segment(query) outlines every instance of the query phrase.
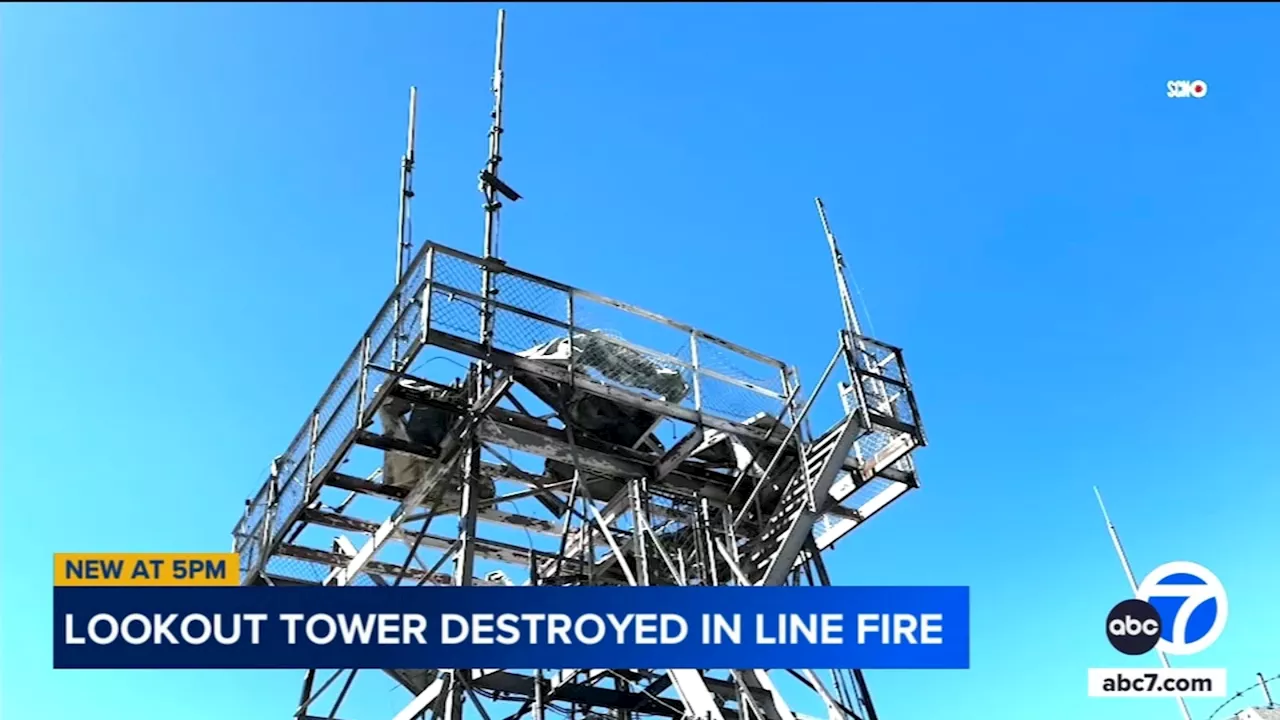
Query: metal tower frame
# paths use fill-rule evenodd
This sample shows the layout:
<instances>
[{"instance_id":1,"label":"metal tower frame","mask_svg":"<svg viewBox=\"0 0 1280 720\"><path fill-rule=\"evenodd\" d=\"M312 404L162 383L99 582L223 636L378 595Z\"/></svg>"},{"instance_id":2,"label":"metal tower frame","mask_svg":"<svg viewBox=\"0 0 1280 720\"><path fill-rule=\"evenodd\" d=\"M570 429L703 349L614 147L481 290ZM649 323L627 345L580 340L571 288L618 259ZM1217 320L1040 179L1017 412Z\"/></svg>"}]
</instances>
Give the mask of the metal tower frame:
<instances>
[{"instance_id":1,"label":"metal tower frame","mask_svg":"<svg viewBox=\"0 0 1280 720\"><path fill-rule=\"evenodd\" d=\"M403 161L395 288L285 453L277 458L233 533L246 585L747 585L830 584L821 553L918 483L910 452L926 443L901 350L863 335L845 279L844 263L820 200L817 205L831 251L846 320L831 359L813 391L802 395L796 368L685 324L509 266L496 256L501 201L521 197L498 177L501 159L504 15L500 10L488 163L480 174L486 218L482 257L431 242L410 253L415 92L411 94L408 146ZM384 669L411 697L394 719L475 717L542 720L554 712L576 719L661 717L709 720L793 720L810 717L792 708L824 708L828 720L878 720L861 671L635 669L475 670ZM360 671L307 672L296 718L336 718ZM849 380L824 394L839 364ZM334 697L329 711L319 710L322 695ZM840 399L823 411L820 398Z\"/></svg>"}]
</instances>

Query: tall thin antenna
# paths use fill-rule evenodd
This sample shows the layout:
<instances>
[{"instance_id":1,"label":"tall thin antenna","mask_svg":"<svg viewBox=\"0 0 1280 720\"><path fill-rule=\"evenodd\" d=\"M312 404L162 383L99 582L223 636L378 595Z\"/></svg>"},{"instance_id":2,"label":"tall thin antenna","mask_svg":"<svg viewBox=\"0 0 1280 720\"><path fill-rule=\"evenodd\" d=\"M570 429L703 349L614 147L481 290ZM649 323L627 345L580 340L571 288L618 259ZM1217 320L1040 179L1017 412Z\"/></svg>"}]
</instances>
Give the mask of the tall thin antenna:
<instances>
[{"instance_id":1,"label":"tall thin antenna","mask_svg":"<svg viewBox=\"0 0 1280 720\"><path fill-rule=\"evenodd\" d=\"M830 227L826 214L825 207L820 197L816 197L815 202L831 253L840 295L846 328L851 334L856 336L862 334L846 275L846 266L836 238Z\"/></svg>"},{"instance_id":2,"label":"tall thin antenna","mask_svg":"<svg viewBox=\"0 0 1280 720\"><path fill-rule=\"evenodd\" d=\"M1125 553L1116 529L1110 518L1098 488L1095 485L1094 490L1102 513L1115 549L1135 598L1138 593L1138 587L1135 576Z\"/></svg>"},{"instance_id":3,"label":"tall thin antenna","mask_svg":"<svg viewBox=\"0 0 1280 720\"><path fill-rule=\"evenodd\" d=\"M416 113L416 87L410 86L410 93L406 151L402 157L401 164L397 243L396 276L397 287L402 280L407 259L411 256L412 244L411 213L411 201L414 194L412 187L412 175L415 159ZM393 366L400 362L400 332L393 332L393 343L392 354ZM396 327L398 327L401 308L401 294L397 293L394 303L395 309Z\"/></svg>"},{"instance_id":4,"label":"tall thin antenna","mask_svg":"<svg viewBox=\"0 0 1280 720\"><path fill-rule=\"evenodd\" d=\"M412 175L415 159L416 113L416 87L410 86L410 92L406 150L402 158L401 166L396 269L396 280L398 284L403 277L403 270L411 249L411 201L414 194L412 187Z\"/></svg>"},{"instance_id":5,"label":"tall thin antenna","mask_svg":"<svg viewBox=\"0 0 1280 720\"><path fill-rule=\"evenodd\" d=\"M501 155L502 118L504 77L503 66L505 31L505 11L498 11L493 83L494 102L489 140L489 156L485 167L479 174L480 188L485 197L485 234L483 252L485 260L497 260L497 241L500 210L502 206L499 195L514 201L521 197L498 178ZM478 517L477 487L479 483L480 444L472 437L464 459L464 481L459 512L458 549L455 559L455 585L471 585L474 568L476 525ZM485 263L481 270L482 302L479 327L482 346L492 348L493 326L494 272L489 263ZM471 401L477 404L492 385L493 369L489 362L482 359L478 364L478 372L471 386Z\"/></svg>"},{"instance_id":6,"label":"tall thin antenna","mask_svg":"<svg viewBox=\"0 0 1280 720\"><path fill-rule=\"evenodd\" d=\"M858 369L866 354L867 346L863 339L859 320L849 286L844 258L827 217L824 204L820 197L815 197L815 203L830 250L840 296L845 328L840 334L840 340L849 377L849 383L839 382L840 399L847 413L861 407L864 414L864 421L869 421L867 415L867 387L862 385ZM875 396L878 409L886 409L893 414L893 405L886 400L889 396L882 381L872 381L869 388ZM855 452L861 459L861 450L855 444Z\"/></svg>"},{"instance_id":7,"label":"tall thin antenna","mask_svg":"<svg viewBox=\"0 0 1280 720\"><path fill-rule=\"evenodd\" d=\"M1138 585L1122 545L1117 531L1109 516L1099 490L1095 485L1094 490L1112 541L1133 593L1136 598L1138 594ZM1183 716L1185 720L1191 720L1191 716L1184 699L1180 695L1177 699ZM1157 650L1157 654L1165 668L1170 668L1171 666L1164 652Z\"/></svg>"},{"instance_id":8,"label":"tall thin antenna","mask_svg":"<svg viewBox=\"0 0 1280 720\"><path fill-rule=\"evenodd\" d=\"M499 8L498 13L494 68L492 83L494 98L491 127L489 133L489 154L485 170L488 176L497 179L501 160L501 146L504 78L503 66L505 31L505 10ZM482 174L482 187L486 197L485 210L485 235L483 253L486 258L497 256L497 226L501 204L497 197L498 190L492 182Z\"/></svg>"},{"instance_id":9,"label":"tall thin antenna","mask_svg":"<svg viewBox=\"0 0 1280 720\"><path fill-rule=\"evenodd\" d=\"M498 238L501 203L499 195L513 201L520 199L519 195L499 178L499 170L502 159L501 148L503 129L504 54L505 30L505 10L499 8L498 13L494 68L492 87L494 98L491 127L489 133L489 152L487 162L479 177L481 190L485 197L484 209L485 215L483 257L498 259ZM492 309L488 306L493 293L491 272L485 269L482 280L482 292L486 305L481 321L481 340L486 346L492 341Z\"/></svg>"}]
</instances>

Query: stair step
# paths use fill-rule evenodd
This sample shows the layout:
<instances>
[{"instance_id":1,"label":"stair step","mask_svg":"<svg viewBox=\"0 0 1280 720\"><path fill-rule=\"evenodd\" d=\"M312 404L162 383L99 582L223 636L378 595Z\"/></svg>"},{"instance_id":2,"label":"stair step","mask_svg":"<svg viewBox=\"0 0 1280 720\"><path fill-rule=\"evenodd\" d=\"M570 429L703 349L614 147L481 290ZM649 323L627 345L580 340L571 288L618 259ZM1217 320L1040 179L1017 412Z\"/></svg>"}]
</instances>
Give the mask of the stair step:
<instances>
[{"instance_id":1,"label":"stair step","mask_svg":"<svg viewBox=\"0 0 1280 720\"><path fill-rule=\"evenodd\" d=\"M761 533L760 537L762 541L767 541L773 539L780 533L785 532L786 528L790 526L790 521L788 520L785 522L773 523Z\"/></svg>"},{"instance_id":2,"label":"stair step","mask_svg":"<svg viewBox=\"0 0 1280 720\"><path fill-rule=\"evenodd\" d=\"M793 477L792 481L783 492L787 493L803 492L806 488L806 477L810 481L815 477L821 465L814 467L805 466L806 473L801 473L797 472Z\"/></svg>"},{"instance_id":3,"label":"stair step","mask_svg":"<svg viewBox=\"0 0 1280 720\"><path fill-rule=\"evenodd\" d=\"M808 494L808 486L804 477L797 474L783 492L783 497L791 497ZM812 478L814 474L810 474L809 477Z\"/></svg>"},{"instance_id":4,"label":"stair step","mask_svg":"<svg viewBox=\"0 0 1280 720\"><path fill-rule=\"evenodd\" d=\"M807 500L804 498L797 498L779 507L777 516L786 517L793 516L795 512L807 506Z\"/></svg>"},{"instance_id":5,"label":"stair step","mask_svg":"<svg viewBox=\"0 0 1280 720\"><path fill-rule=\"evenodd\" d=\"M767 567L777 556L781 549L781 544L775 550L762 559L757 563L758 567L762 569Z\"/></svg>"},{"instance_id":6,"label":"stair step","mask_svg":"<svg viewBox=\"0 0 1280 720\"><path fill-rule=\"evenodd\" d=\"M806 502L810 494L810 489L803 483L798 483L801 487L795 492L786 494L780 499L778 507L780 509L790 504L798 501L802 502Z\"/></svg>"},{"instance_id":7,"label":"stair step","mask_svg":"<svg viewBox=\"0 0 1280 720\"><path fill-rule=\"evenodd\" d=\"M810 486L802 477L796 477L788 487L786 492L782 496L781 501L786 502L807 497L810 491Z\"/></svg>"},{"instance_id":8,"label":"stair step","mask_svg":"<svg viewBox=\"0 0 1280 720\"><path fill-rule=\"evenodd\" d=\"M809 476L816 475L827 462L831 455L829 452L820 456L811 457L805 464L805 468Z\"/></svg>"},{"instance_id":9,"label":"stair step","mask_svg":"<svg viewBox=\"0 0 1280 720\"><path fill-rule=\"evenodd\" d=\"M826 454L830 452L831 448L835 446L840 434L839 432L833 432L815 442L805 449L805 455L818 454Z\"/></svg>"},{"instance_id":10,"label":"stair step","mask_svg":"<svg viewBox=\"0 0 1280 720\"><path fill-rule=\"evenodd\" d=\"M771 528L766 534L761 536L762 541L766 541L770 544L786 533L790 526L790 522L784 527Z\"/></svg>"},{"instance_id":11,"label":"stair step","mask_svg":"<svg viewBox=\"0 0 1280 720\"><path fill-rule=\"evenodd\" d=\"M785 535L790 529L799 513L788 518L784 522L780 522L775 524L771 524L760 536L761 543L771 542Z\"/></svg>"},{"instance_id":12,"label":"stair step","mask_svg":"<svg viewBox=\"0 0 1280 720\"><path fill-rule=\"evenodd\" d=\"M758 581L763 573L767 573L786 546L791 545L789 541L799 519L808 508L812 486L805 480L819 477L825 471L830 472L835 447L839 444L840 436L849 428L841 424L813 443L804 453L804 472L796 474L786 486L780 495L778 504L761 533L748 544L743 554L743 571L751 581Z\"/></svg>"},{"instance_id":13,"label":"stair step","mask_svg":"<svg viewBox=\"0 0 1280 720\"><path fill-rule=\"evenodd\" d=\"M810 448L807 450L815 451L828 448L835 443L840 434L841 425L832 429L810 444Z\"/></svg>"}]
</instances>

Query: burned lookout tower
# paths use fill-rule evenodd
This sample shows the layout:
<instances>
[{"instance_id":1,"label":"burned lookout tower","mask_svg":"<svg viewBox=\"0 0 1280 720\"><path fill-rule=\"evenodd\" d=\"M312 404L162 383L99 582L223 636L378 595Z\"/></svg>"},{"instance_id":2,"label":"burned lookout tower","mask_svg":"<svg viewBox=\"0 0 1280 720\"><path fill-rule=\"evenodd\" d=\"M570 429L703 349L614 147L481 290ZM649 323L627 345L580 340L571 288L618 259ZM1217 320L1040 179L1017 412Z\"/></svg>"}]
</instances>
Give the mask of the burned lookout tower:
<instances>
[{"instance_id":1,"label":"burned lookout tower","mask_svg":"<svg viewBox=\"0 0 1280 720\"><path fill-rule=\"evenodd\" d=\"M749 585L828 584L822 552L917 484L911 452L925 441L900 349L864 336L844 276L844 262L820 201L817 205L836 269L844 318L830 361L814 387L802 391L796 368L686 324L510 266L496 256L496 227L502 204L520 197L501 180L503 17L500 12L489 159L480 175L486 218L483 251L479 256L432 242L410 253L409 215L414 159L413 110L403 166L396 286L244 513L233 534L246 585ZM715 720L796 720L800 707L824 708L829 720L877 720L860 671L627 669L487 670L389 668L382 671L408 692L396 720L419 718L543 719L550 713L576 718L695 718ZM341 708L360 671L323 672L308 671L296 717L356 719ZM826 428L811 429L813 401L828 392L839 399L844 414Z\"/></svg>"}]
</instances>

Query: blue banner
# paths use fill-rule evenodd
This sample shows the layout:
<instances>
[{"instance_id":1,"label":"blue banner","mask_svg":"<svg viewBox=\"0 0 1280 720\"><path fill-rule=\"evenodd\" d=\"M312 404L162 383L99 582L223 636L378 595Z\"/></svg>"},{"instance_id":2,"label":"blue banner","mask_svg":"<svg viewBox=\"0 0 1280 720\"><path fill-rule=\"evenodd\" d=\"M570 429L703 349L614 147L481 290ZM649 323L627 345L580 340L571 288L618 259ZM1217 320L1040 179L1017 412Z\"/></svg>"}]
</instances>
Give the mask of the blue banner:
<instances>
[{"instance_id":1,"label":"blue banner","mask_svg":"<svg viewBox=\"0 0 1280 720\"><path fill-rule=\"evenodd\" d=\"M54 668L96 669L515 668L905 668L968 668L969 659L968 587L538 587L494 588L148 587L58 587L54 589Z\"/></svg>"}]
</instances>

